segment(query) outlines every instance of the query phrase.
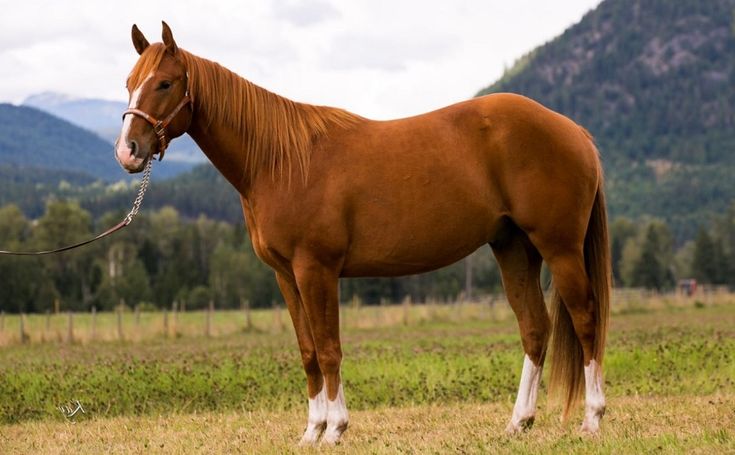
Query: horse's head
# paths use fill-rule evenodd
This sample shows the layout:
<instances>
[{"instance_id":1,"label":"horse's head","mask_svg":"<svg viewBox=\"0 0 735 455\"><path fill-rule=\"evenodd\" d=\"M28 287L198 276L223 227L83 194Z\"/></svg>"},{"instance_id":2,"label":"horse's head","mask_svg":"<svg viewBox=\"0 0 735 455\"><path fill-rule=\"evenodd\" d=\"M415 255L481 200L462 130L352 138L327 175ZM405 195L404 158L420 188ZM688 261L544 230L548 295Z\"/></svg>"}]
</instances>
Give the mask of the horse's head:
<instances>
[{"instance_id":1,"label":"horse's head","mask_svg":"<svg viewBox=\"0 0 735 455\"><path fill-rule=\"evenodd\" d=\"M168 141L185 133L190 125L193 111L188 91L188 76L185 65L168 25L163 21L162 43L150 44L137 27L133 24L132 33L133 45L140 56L127 80L127 87L129 94L129 107L123 115L123 124L121 133L115 144L115 156L123 168L131 173L140 172L157 152L162 159Z\"/></svg>"}]
</instances>

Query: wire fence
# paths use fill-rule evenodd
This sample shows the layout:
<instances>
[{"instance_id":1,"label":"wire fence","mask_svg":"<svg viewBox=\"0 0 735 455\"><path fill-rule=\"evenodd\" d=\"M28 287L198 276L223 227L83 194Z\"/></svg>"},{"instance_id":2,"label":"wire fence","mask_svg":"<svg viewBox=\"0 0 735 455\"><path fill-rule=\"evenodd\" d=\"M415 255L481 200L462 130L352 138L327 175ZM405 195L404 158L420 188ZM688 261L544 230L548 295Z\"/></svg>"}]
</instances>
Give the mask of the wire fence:
<instances>
[{"instance_id":1,"label":"wire fence","mask_svg":"<svg viewBox=\"0 0 735 455\"><path fill-rule=\"evenodd\" d=\"M170 309L144 312L139 305L133 308L120 305L112 312L51 312L44 314L6 314L0 311L0 346L29 343L55 343L138 342L154 339L171 339L183 337L219 337L240 333L278 333L292 332L290 316L285 308L278 304L269 309L252 309L245 300L237 311L217 309L212 301L206 310L183 311L174 303ZM431 322L491 321L498 322L514 317L504 295L488 295L471 301L461 300L453 302L414 302L407 298L400 302L383 301L378 305L364 305L357 299L341 303L340 322L342 331L416 325ZM735 302L735 295L724 288L701 288L692 296L680 292L663 294L639 289L616 289L613 294L612 313L644 312L664 307L716 305Z\"/></svg>"}]
</instances>

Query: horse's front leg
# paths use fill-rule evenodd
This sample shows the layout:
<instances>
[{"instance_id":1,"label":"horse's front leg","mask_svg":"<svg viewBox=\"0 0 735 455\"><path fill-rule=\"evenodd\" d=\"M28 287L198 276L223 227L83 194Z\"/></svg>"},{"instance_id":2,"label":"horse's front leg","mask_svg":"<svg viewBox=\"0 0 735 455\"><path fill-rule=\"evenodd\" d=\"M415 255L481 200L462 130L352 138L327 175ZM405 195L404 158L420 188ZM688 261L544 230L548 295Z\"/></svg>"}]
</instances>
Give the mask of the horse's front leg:
<instances>
[{"instance_id":1,"label":"horse's front leg","mask_svg":"<svg viewBox=\"0 0 735 455\"><path fill-rule=\"evenodd\" d=\"M334 269L324 266L316 261L309 259L294 263L294 272L298 288L311 329L319 367L323 375L327 406L327 426L322 440L329 444L337 444L348 425L348 416L341 379L340 370L342 355L339 332L338 273Z\"/></svg>"},{"instance_id":2,"label":"horse's front leg","mask_svg":"<svg viewBox=\"0 0 735 455\"><path fill-rule=\"evenodd\" d=\"M302 361L307 378L307 392L309 397L307 426L300 442L301 445L314 445L325 430L327 423L327 400L323 377L318 362L316 350L308 320L294 278L280 273L276 273L277 281L289 311L293 323L300 349Z\"/></svg>"}]
</instances>

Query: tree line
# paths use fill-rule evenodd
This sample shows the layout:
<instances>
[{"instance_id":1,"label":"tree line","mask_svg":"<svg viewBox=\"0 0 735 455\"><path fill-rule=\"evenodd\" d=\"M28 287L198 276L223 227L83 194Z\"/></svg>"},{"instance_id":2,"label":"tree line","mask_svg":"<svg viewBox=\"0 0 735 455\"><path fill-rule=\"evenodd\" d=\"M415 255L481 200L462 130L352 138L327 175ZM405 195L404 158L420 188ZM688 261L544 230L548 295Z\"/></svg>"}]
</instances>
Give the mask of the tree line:
<instances>
[{"instance_id":1,"label":"tree line","mask_svg":"<svg viewBox=\"0 0 735 455\"><path fill-rule=\"evenodd\" d=\"M212 220L203 215L194 220L184 218L171 206L141 213L130 226L110 238L70 252L44 257L0 257L0 310L8 312L42 312L56 309L82 311L92 309L109 310L121 303L152 308L170 307L175 302L188 309L206 308L212 300L218 308L237 308L247 301L251 307L268 307L281 299L272 271L255 256L244 225ZM666 224L655 218L628 219L619 217L610 224L614 280L618 286L651 288L662 291L672 289L680 278L694 278L702 283L735 286L735 206L734 202L727 211L701 227L696 238L677 246ZM395 278L362 278L341 280L340 291L342 302L356 297L369 305L385 300L397 302L409 296L414 300L455 300L467 292L486 293L501 292L502 286L499 269L487 245L471 255L469 259L427 274ZM74 201L53 200L47 203L43 215L34 220L28 219L18 207L11 204L0 207L0 248L8 250L30 250L49 249L83 240L114 224L123 217L124 212L108 212L96 220ZM544 280L548 285L548 272Z\"/></svg>"}]
</instances>

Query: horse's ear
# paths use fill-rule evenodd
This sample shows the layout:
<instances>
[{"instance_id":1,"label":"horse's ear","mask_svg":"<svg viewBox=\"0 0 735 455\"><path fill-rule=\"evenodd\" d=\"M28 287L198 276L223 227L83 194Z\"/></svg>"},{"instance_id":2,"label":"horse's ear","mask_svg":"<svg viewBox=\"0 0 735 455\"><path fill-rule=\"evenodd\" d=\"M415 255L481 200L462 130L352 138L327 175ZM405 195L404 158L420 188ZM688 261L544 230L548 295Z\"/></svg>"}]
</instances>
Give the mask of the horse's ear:
<instances>
[{"instance_id":1,"label":"horse's ear","mask_svg":"<svg viewBox=\"0 0 735 455\"><path fill-rule=\"evenodd\" d=\"M162 38L167 50L171 55L175 55L177 50L177 46L174 40L173 35L170 28L165 21L162 21Z\"/></svg>"},{"instance_id":2,"label":"horse's ear","mask_svg":"<svg viewBox=\"0 0 735 455\"><path fill-rule=\"evenodd\" d=\"M145 49L149 46L149 43L135 23L132 27L132 32L131 32L133 44L136 50L139 55L143 53Z\"/></svg>"}]
</instances>

